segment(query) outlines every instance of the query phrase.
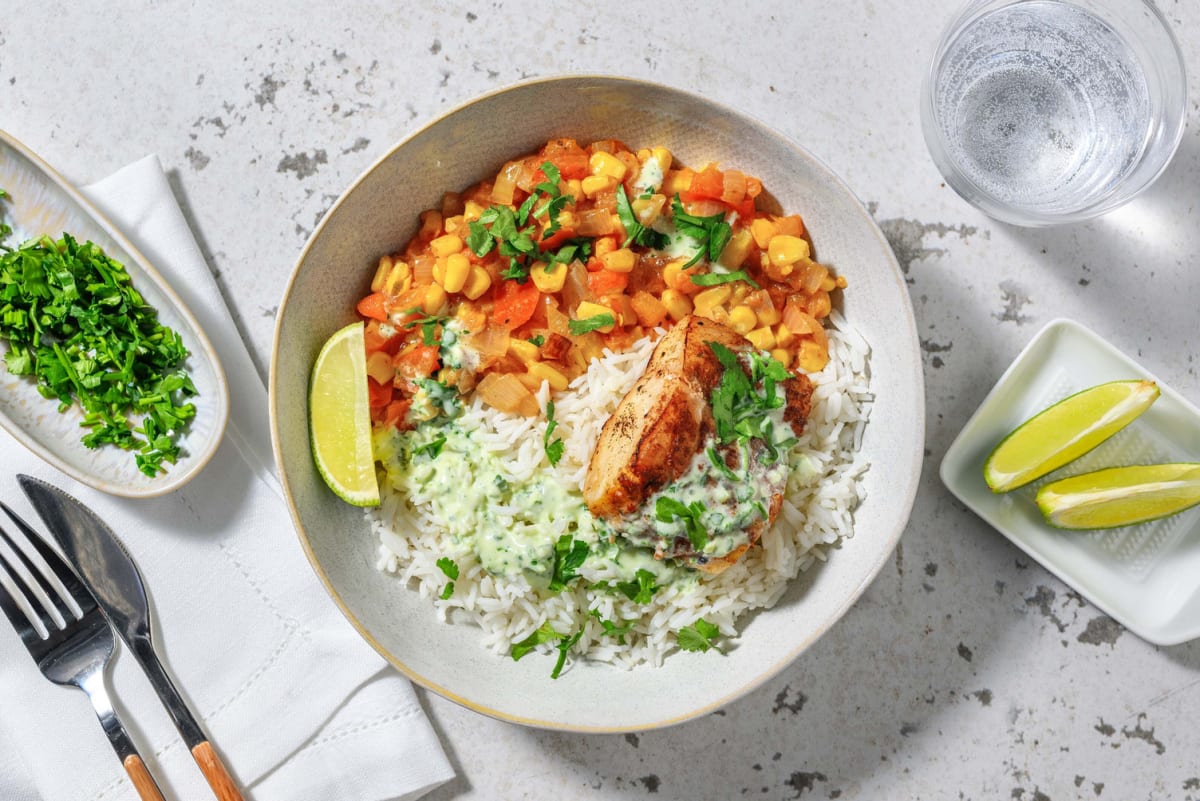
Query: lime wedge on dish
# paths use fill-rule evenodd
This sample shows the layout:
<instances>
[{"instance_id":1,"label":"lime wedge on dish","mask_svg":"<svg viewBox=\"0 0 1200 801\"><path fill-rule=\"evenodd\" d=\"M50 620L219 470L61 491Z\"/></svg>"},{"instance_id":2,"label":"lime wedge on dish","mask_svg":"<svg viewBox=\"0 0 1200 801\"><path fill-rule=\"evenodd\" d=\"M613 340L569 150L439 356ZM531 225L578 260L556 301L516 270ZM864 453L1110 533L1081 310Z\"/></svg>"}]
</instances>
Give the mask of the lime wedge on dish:
<instances>
[{"instance_id":1,"label":"lime wedge on dish","mask_svg":"<svg viewBox=\"0 0 1200 801\"><path fill-rule=\"evenodd\" d=\"M340 498L355 506L374 506L380 503L372 449L363 323L358 322L339 330L322 346L313 370L309 397L310 431L314 460L323 479Z\"/></svg>"},{"instance_id":2,"label":"lime wedge on dish","mask_svg":"<svg viewBox=\"0 0 1200 801\"><path fill-rule=\"evenodd\" d=\"M1160 394L1154 381L1129 380L1106 383L1076 393L1032 417L1008 435L990 454L983 468L985 481L994 493L1002 493L1018 488L1064 465L1096 447L1126 426L1146 410Z\"/></svg>"},{"instance_id":3,"label":"lime wedge on dish","mask_svg":"<svg viewBox=\"0 0 1200 801\"><path fill-rule=\"evenodd\" d=\"M1110 468L1052 482L1042 487L1036 497L1036 502L1049 523L1056 527L1070 529L1100 529L1131 525L1172 515L1200 503L1200 463L1174 463Z\"/></svg>"}]
</instances>

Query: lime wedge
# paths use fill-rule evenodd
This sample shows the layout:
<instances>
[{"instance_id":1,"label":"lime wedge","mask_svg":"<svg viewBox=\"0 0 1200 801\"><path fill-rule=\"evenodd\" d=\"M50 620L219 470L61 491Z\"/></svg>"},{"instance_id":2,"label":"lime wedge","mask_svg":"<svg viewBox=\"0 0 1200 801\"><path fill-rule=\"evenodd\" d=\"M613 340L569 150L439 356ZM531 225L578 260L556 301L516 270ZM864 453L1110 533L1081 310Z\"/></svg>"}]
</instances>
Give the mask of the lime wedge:
<instances>
[{"instance_id":1,"label":"lime wedge","mask_svg":"<svg viewBox=\"0 0 1200 801\"><path fill-rule=\"evenodd\" d=\"M1049 523L1056 527L1070 529L1104 529L1135 524L1175 514L1200 503L1200 463L1174 463L1110 468L1052 482L1039 489L1036 502Z\"/></svg>"},{"instance_id":2,"label":"lime wedge","mask_svg":"<svg viewBox=\"0 0 1200 801\"><path fill-rule=\"evenodd\" d=\"M314 460L323 479L340 498L355 506L374 506L380 503L372 450L363 322L358 322L339 330L322 346L313 370L309 397L310 431Z\"/></svg>"},{"instance_id":3,"label":"lime wedge","mask_svg":"<svg viewBox=\"0 0 1200 801\"><path fill-rule=\"evenodd\" d=\"M1018 488L1064 465L1096 447L1126 426L1147 409L1160 394L1154 381L1130 380L1106 383L1084 390L1061 401L1029 419L1007 436L990 454L983 468L985 481L994 493L1002 493Z\"/></svg>"}]
</instances>

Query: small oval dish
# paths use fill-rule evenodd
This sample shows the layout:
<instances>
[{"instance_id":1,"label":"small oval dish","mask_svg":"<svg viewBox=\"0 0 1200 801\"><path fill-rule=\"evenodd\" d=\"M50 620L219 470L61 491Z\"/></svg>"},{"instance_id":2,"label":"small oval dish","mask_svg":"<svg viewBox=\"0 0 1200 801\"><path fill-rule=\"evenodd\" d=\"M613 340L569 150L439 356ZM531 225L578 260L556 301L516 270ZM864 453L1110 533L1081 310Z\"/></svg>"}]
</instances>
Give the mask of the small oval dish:
<instances>
[{"instance_id":1,"label":"small oval dish","mask_svg":"<svg viewBox=\"0 0 1200 801\"><path fill-rule=\"evenodd\" d=\"M57 469L87 485L110 494L127 497L153 497L175 490L197 475L216 450L228 419L229 403L225 376L214 349L190 312L162 277L118 230L67 181L16 139L0 130L0 187L10 195L0 208L0 218L14 229L6 242L11 247L44 234L58 239L65 231L82 243L90 239L125 267L139 293L157 312L159 321L179 333L190 355L184 364L197 390L196 414L186 432L177 440L181 450L178 461L154 478L140 472L133 453L108 444L91 450L80 442L82 411L77 404L59 414L56 400L41 397L31 377L12 375L0 364L0 423L16 440ZM8 350L6 342L0 340L0 359Z\"/></svg>"}]
</instances>

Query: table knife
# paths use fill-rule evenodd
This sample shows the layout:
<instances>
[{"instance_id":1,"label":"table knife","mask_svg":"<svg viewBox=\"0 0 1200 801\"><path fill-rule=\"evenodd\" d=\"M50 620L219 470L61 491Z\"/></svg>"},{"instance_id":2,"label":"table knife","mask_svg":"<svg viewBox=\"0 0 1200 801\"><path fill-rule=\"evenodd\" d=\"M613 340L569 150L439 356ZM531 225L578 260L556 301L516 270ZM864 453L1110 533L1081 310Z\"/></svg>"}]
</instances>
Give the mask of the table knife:
<instances>
[{"instance_id":1,"label":"table knife","mask_svg":"<svg viewBox=\"0 0 1200 801\"><path fill-rule=\"evenodd\" d=\"M202 728L182 698L157 655L152 641L149 605L141 575L122 543L106 524L81 502L59 489L38 479L18 474L18 482L47 527L57 538L65 557L92 591L99 605L114 628L127 644L166 708L182 738L219 801L242 801L242 796Z\"/></svg>"}]
</instances>

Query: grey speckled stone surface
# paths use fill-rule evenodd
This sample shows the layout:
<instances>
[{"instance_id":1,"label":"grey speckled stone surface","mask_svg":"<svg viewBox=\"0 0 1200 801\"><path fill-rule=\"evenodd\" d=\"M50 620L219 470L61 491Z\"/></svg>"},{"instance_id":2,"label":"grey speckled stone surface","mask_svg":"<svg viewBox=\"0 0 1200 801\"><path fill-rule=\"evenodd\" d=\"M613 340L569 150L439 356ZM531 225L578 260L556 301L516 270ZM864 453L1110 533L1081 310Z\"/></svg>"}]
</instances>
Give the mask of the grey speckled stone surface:
<instances>
[{"instance_id":1,"label":"grey speckled stone surface","mask_svg":"<svg viewBox=\"0 0 1200 801\"><path fill-rule=\"evenodd\" d=\"M701 93L758 117L812 150L853 186L884 228L907 274L926 360L928 461L912 521L892 562L845 619L779 678L720 713L673 729L623 737L552 734L500 724L430 696L425 703L461 775L432 799L640 798L1200 799L1200 643L1156 649L1119 627L962 507L942 487L935 471L943 452L999 375L1039 327L1056 316L1073 317L1097 331L1196 403L1196 303L1200 285L1200 78L1193 77L1185 142L1164 177L1140 199L1100 221L1038 232L994 223L944 188L921 139L916 99L924 66L955 1L854 0L842 3L641 4L577 3L560 10L495 2L442 3L437 9L363 2L305 3L265 0L223 4L39 2L0 16L0 124L79 184L94 180L149 152L159 153L260 368L266 370L277 302L296 255L321 215L349 182L402 136L476 94L529 77L572 72L608 73L656 80ZM1159 0L1184 47L1189 73L1200 77L1200 6L1190 0Z\"/></svg>"}]
</instances>

